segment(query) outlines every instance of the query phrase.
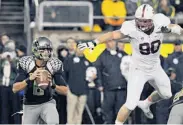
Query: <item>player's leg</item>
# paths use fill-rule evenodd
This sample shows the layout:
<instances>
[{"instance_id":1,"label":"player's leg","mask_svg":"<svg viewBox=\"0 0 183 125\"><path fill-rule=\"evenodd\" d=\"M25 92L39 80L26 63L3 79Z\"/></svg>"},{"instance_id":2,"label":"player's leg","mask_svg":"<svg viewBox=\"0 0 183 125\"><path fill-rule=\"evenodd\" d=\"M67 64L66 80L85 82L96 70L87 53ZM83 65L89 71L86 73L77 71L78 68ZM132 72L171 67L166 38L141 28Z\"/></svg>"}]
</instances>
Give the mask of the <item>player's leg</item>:
<instances>
[{"instance_id":1,"label":"player's leg","mask_svg":"<svg viewBox=\"0 0 183 125\"><path fill-rule=\"evenodd\" d=\"M182 110L183 108L183 104L181 103L182 104L178 104L172 107L169 117L167 125L168 124L183 124L183 114Z\"/></svg>"},{"instance_id":2,"label":"player's leg","mask_svg":"<svg viewBox=\"0 0 183 125\"><path fill-rule=\"evenodd\" d=\"M157 74L155 71L154 74L153 73L155 84L154 82L155 86L154 84L156 90L157 90L156 94L157 96L157 98L159 94L159 99L158 101L158 97L154 102L160 101L162 99L168 99L172 97L171 86L170 80L166 73L165 72L162 68L161 65L159 69L158 67Z\"/></svg>"},{"instance_id":3,"label":"player's leg","mask_svg":"<svg viewBox=\"0 0 183 125\"><path fill-rule=\"evenodd\" d=\"M25 105L24 104L23 109L22 124L37 124L37 123L39 119L39 115L41 111L41 109L39 105Z\"/></svg>"},{"instance_id":4,"label":"player's leg","mask_svg":"<svg viewBox=\"0 0 183 125\"><path fill-rule=\"evenodd\" d=\"M163 99L167 99L171 97L172 95L171 90L171 86L170 81L168 77L162 68L159 66L156 71L152 72L154 73L152 74L154 79L148 82L157 90L153 92L147 99L143 101L139 101L138 106L138 107L142 109L147 117L151 119L153 118L152 114L149 109L150 106L155 103Z\"/></svg>"},{"instance_id":5,"label":"player's leg","mask_svg":"<svg viewBox=\"0 0 183 125\"><path fill-rule=\"evenodd\" d=\"M82 117L85 105L86 105L87 97L86 95L82 95L78 98L78 102L76 108L77 114L75 114L75 119L76 123L74 124L81 124L82 120Z\"/></svg>"},{"instance_id":6,"label":"player's leg","mask_svg":"<svg viewBox=\"0 0 183 125\"><path fill-rule=\"evenodd\" d=\"M132 110L134 110L136 108L137 104L139 101L145 82L146 84L147 78L147 76L146 78L144 72L140 71L138 68L132 67L131 68L129 74L128 82L127 87L127 98L126 102L120 109L118 113L117 118L115 122L117 124L123 124L126 120L130 114Z\"/></svg>"},{"instance_id":7,"label":"player's leg","mask_svg":"<svg viewBox=\"0 0 183 125\"><path fill-rule=\"evenodd\" d=\"M157 91L153 91L155 92L152 92L150 96L147 96L149 97L145 99L147 100L141 101L138 102L138 107L141 108L147 118L152 119L153 119L154 116L153 115L151 111L150 110L150 106L156 102L161 100L162 99L159 95Z\"/></svg>"},{"instance_id":8,"label":"player's leg","mask_svg":"<svg viewBox=\"0 0 183 125\"><path fill-rule=\"evenodd\" d=\"M51 100L51 101L45 103L41 105L42 107L42 109L40 110L42 110L40 115L43 121L47 123L45 124L59 124L59 119L58 112L56 108L56 101L55 100Z\"/></svg>"}]
</instances>

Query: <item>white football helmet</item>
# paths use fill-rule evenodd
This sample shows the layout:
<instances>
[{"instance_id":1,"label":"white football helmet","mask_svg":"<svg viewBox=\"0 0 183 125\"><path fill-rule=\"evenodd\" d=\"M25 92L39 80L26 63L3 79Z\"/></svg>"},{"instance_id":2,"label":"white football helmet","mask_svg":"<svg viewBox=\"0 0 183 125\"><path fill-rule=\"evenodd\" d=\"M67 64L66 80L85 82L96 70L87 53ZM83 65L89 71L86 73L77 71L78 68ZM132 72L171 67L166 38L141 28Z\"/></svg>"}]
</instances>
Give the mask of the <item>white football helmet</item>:
<instances>
[{"instance_id":1,"label":"white football helmet","mask_svg":"<svg viewBox=\"0 0 183 125\"><path fill-rule=\"evenodd\" d=\"M135 14L135 18L136 26L141 30L144 32L149 31L153 26L153 21L154 11L152 7L150 5L146 4L142 4L142 5L138 7Z\"/></svg>"}]
</instances>

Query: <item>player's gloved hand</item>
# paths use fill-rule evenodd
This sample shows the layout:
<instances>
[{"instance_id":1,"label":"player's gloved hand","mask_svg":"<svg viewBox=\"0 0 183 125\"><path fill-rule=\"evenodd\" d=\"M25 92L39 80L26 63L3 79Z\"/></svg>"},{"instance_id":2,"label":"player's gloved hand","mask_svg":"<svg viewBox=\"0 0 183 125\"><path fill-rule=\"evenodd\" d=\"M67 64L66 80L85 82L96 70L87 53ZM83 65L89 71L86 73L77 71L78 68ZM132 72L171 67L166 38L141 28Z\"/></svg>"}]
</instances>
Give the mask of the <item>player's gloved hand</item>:
<instances>
[{"instance_id":1,"label":"player's gloved hand","mask_svg":"<svg viewBox=\"0 0 183 125\"><path fill-rule=\"evenodd\" d=\"M96 42L92 41L88 41L90 42L80 43L76 46L81 50L83 50L87 48L92 49L97 45Z\"/></svg>"},{"instance_id":2,"label":"player's gloved hand","mask_svg":"<svg viewBox=\"0 0 183 125\"><path fill-rule=\"evenodd\" d=\"M39 68L37 69L31 74L30 73L29 80L32 80L30 81L37 79L35 78L40 77L40 74L41 70Z\"/></svg>"},{"instance_id":3,"label":"player's gloved hand","mask_svg":"<svg viewBox=\"0 0 183 125\"><path fill-rule=\"evenodd\" d=\"M164 33L171 33L169 32L174 33L180 35L181 35L181 30L182 28L178 25L169 25L171 26L167 26L161 27L161 32Z\"/></svg>"},{"instance_id":4,"label":"player's gloved hand","mask_svg":"<svg viewBox=\"0 0 183 125\"><path fill-rule=\"evenodd\" d=\"M162 26L161 28L161 32L164 33L170 33L171 32L171 28L170 30L167 26Z\"/></svg>"}]
</instances>

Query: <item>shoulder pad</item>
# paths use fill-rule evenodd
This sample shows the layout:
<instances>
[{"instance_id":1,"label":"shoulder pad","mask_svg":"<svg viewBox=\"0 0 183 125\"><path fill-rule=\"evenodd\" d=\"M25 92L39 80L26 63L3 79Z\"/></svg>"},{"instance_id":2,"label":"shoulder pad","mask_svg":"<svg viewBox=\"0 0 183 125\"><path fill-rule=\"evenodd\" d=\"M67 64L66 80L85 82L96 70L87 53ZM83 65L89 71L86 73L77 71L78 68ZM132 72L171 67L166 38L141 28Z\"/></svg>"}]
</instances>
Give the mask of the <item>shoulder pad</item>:
<instances>
[{"instance_id":1,"label":"shoulder pad","mask_svg":"<svg viewBox=\"0 0 183 125\"><path fill-rule=\"evenodd\" d=\"M166 26L167 26L171 23L170 18L161 13L157 13L159 14L155 14L153 18L153 20L155 24L155 26L159 27Z\"/></svg>"},{"instance_id":2,"label":"shoulder pad","mask_svg":"<svg viewBox=\"0 0 183 125\"><path fill-rule=\"evenodd\" d=\"M35 62L33 57L31 56L25 56L19 59L19 66L28 73L35 67Z\"/></svg>"},{"instance_id":3,"label":"shoulder pad","mask_svg":"<svg viewBox=\"0 0 183 125\"><path fill-rule=\"evenodd\" d=\"M49 61L47 62L47 66L48 70L52 73L50 74L53 74L58 71L61 70L63 71L63 65L62 61L61 61L57 58L53 58L49 59Z\"/></svg>"},{"instance_id":4,"label":"shoulder pad","mask_svg":"<svg viewBox=\"0 0 183 125\"><path fill-rule=\"evenodd\" d=\"M121 32L122 33L127 36L131 36L132 33L136 28L135 24L135 20L130 20L132 21L127 21L123 22L123 23L120 30Z\"/></svg>"}]
</instances>

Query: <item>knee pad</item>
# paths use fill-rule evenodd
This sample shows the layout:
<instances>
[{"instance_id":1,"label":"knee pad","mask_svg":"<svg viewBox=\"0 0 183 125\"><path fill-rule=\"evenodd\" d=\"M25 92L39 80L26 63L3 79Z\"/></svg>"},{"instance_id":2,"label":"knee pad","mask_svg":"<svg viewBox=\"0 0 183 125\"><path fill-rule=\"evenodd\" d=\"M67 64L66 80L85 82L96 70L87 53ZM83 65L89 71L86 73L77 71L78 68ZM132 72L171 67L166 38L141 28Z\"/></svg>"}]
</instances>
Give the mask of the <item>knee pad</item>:
<instances>
[{"instance_id":1,"label":"knee pad","mask_svg":"<svg viewBox=\"0 0 183 125\"><path fill-rule=\"evenodd\" d=\"M136 103L132 102L128 102L128 101L124 104L129 110L133 111L137 106L137 101Z\"/></svg>"}]
</instances>

